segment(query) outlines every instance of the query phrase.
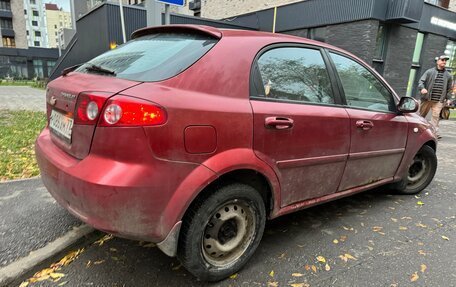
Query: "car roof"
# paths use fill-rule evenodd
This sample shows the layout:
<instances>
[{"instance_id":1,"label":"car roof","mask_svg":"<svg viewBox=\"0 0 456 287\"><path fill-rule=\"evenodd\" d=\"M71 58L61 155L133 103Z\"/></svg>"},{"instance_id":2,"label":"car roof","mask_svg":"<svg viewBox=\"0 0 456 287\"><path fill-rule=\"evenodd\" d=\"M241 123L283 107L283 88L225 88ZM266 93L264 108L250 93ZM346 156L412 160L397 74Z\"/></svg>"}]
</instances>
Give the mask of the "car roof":
<instances>
[{"instance_id":1,"label":"car roof","mask_svg":"<svg viewBox=\"0 0 456 287\"><path fill-rule=\"evenodd\" d=\"M232 37L261 38L269 39L271 43L278 42L286 42L299 43L318 46L342 52L350 55L350 53L331 45L321 42L301 37L286 34L269 32L248 30L230 29L223 28L223 29L202 25L197 25L184 24L180 25L169 25L148 27L137 30L132 33L131 37L132 39L151 34L160 33L187 32L208 35L217 39Z\"/></svg>"}]
</instances>

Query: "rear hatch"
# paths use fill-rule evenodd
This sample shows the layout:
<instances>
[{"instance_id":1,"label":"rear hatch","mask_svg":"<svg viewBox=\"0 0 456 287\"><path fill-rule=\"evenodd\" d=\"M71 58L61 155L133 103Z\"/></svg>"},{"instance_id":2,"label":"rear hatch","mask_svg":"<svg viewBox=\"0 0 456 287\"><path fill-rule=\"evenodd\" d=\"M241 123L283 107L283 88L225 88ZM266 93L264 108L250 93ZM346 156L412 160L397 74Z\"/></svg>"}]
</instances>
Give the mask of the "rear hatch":
<instances>
[{"instance_id":1,"label":"rear hatch","mask_svg":"<svg viewBox=\"0 0 456 287\"><path fill-rule=\"evenodd\" d=\"M127 89L145 82L160 82L171 78L183 72L207 53L217 42L222 34L214 28L201 26L172 26L148 28L136 31L129 42L105 53L80 66L75 72L64 71L63 76L49 83L46 97L49 126L53 142L69 154L81 160L89 154L96 127L101 122L104 127L135 126L163 124L166 119L166 109L155 106L149 102L138 102L138 98L149 101L150 95L131 95L135 98L117 94ZM152 114L158 118L147 121L138 121L143 118L138 116L142 111L150 118ZM103 112L107 113L116 121L103 121L106 116ZM136 114L135 119L121 119L129 114Z\"/></svg>"},{"instance_id":2,"label":"rear hatch","mask_svg":"<svg viewBox=\"0 0 456 287\"><path fill-rule=\"evenodd\" d=\"M81 159L88 155L95 129L96 124L91 124L83 123L77 120L77 105L83 105L81 99L89 95L94 95L106 99L124 90L141 83L117 78L98 75L79 73L72 73L64 77L61 77L49 83L46 94L47 116L52 139L55 144L74 157Z\"/></svg>"}]
</instances>

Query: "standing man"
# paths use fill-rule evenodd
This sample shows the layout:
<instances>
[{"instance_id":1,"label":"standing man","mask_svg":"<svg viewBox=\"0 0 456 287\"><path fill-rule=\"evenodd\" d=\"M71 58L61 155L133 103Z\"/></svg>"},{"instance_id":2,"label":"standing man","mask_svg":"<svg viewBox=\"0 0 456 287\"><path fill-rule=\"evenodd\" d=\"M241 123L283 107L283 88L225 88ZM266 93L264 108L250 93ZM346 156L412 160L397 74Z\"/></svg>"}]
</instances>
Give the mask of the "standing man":
<instances>
[{"instance_id":1,"label":"standing man","mask_svg":"<svg viewBox=\"0 0 456 287\"><path fill-rule=\"evenodd\" d=\"M446 55L442 55L435 58L436 63L436 67L427 70L420 78L418 86L421 96L420 111L420 115L425 118L429 111L432 110L431 124L435 129L437 138L441 138L439 131L439 119L440 113L446 102L451 97L452 81L450 73L445 69L446 61L450 58Z\"/></svg>"}]
</instances>

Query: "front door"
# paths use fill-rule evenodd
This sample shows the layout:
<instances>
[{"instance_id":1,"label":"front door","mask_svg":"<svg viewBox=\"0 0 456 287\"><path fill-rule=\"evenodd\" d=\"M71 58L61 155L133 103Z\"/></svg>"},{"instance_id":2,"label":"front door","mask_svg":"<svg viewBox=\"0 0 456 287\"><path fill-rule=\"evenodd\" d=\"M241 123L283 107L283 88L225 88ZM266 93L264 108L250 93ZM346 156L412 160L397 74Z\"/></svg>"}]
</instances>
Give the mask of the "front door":
<instances>
[{"instance_id":1,"label":"front door","mask_svg":"<svg viewBox=\"0 0 456 287\"><path fill-rule=\"evenodd\" d=\"M285 206L307 199L319 197L327 194L336 192L342 176L348 154L350 138L349 119L346 111L339 103L335 96L328 72L320 50L306 47L275 47L264 52L257 61L253 75L255 88L252 93L251 103L254 114L254 149L257 156L265 161L273 167L278 175L281 187L281 206Z\"/></svg>"},{"instance_id":2,"label":"front door","mask_svg":"<svg viewBox=\"0 0 456 287\"><path fill-rule=\"evenodd\" d=\"M351 141L348 162L338 191L340 191L377 182L381 180L393 178L402 159L406 144L408 124L404 116L398 114L393 96L383 83L366 68L353 60L339 54L329 53L336 68L345 95L347 112L350 118L350 125Z\"/></svg>"}]
</instances>

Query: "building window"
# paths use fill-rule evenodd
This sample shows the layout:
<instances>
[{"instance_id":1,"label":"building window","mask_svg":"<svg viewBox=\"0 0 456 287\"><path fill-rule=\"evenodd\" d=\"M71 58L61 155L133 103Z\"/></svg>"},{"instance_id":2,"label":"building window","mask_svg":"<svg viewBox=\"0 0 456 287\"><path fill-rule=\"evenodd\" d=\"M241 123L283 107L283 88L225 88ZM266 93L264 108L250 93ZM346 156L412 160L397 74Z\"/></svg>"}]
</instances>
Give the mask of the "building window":
<instances>
[{"instance_id":1,"label":"building window","mask_svg":"<svg viewBox=\"0 0 456 287\"><path fill-rule=\"evenodd\" d=\"M32 13L33 16L39 16L39 12L37 10L33 10Z\"/></svg>"},{"instance_id":2,"label":"building window","mask_svg":"<svg viewBox=\"0 0 456 287\"><path fill-rule=\"evenodd\" d=\"M38 21L32 21L32 26L38 26Z\"/></svg>"},{"instance_id":3,"label":"building window","mask_svg":"<svg viewBox=\"0 0 456 287\"><path fill-rule=\"evenodd\" d=\"M6 36L2 37L3 47L13 48L16 47L15 42L15 38L13 37L4 37Z\"/></svg>"},{"instance_id":4,"label":"building window","mask_svg":"<svg viewBox=\"0 0 456 287\"><path fill-rule=\"evenodd\" d=\"M28 10L24 9L24 15L27 15L27 11Z\"/></svg>"},{"instance_id":5,"label":"building window","mask_svg":"<svg viewBox=\"0 0 456 287\"><path fill-rule=\"evenodd\" d=\"M406 96L412 96L413 93L416 88L416 76L420 68L420 65L421 53L424 40L424 34L419 32L418 32L415 45L412 61L412 66L409 75L407 86Z\"/></svg>"},{"instance_id":6,"label":"building window","mask_svg":"<svg viewBox=\"0 0 456 287\"><path fill-rule=\"evenodd\" d=\"M34 76L42 79L44 75L43 68L43 61L41 60L33 60L34 72Z\"/></svg>"},{"instance_id":7,"label":"building window","mask_svg":"<svg viewBox=\"0 0 456 287\"><path fill-rule=\"evenodd\" d=\"M27 30L26 33L27 36L29 36L29 30Z\"/></svg>"},{"instance_id":8,"label":"building window","mask_svg":"<svg viewBox=\"0 0 456 287\"><path fill-rule=\"evenodd\" d=\"M34 4L36 4L36 0L30 0L30 4L36 5Z\"/></svg>"},{"instance_id":9,"label":"building window","mask_svg":"<svg viewBox=\"0 0 456 287\"><path fill-rule=\"evenodd\" d=\"M47 77L49 77L53 68L55 65L56 61L48 60L47 63Z\"/></svg>"},{"instance_id":10,"label":"building window","mask_svg":"<svg viewBox=\"0 0 456 287\"><path fill-rule=\"evenodd\" d=\"M39 31L35 31L35 37L41 37L41 32Z\"/></svg>"},{"instance_id":11,"label":"building window","mask_svg":"<svg viewBox=\"0 0 456 287\"><path fill-rule=\"evenodd\" d=\"M4 0L0 0L0 10L4 10L11 11L11 5L9 0L8 1Z\"/></svg>"},{"instance_id":12,"label":"building window","mask_svg":"<svg viewBox=\"0 0 456 287\"><path fill-rule=\"evenodd\" d=\"M376 40L376 45L374 59L381 60L385 59L384 58L384 55L386 39L386 27L384 24L380 24L378 28L378 30Z\"/></svg>"},{"instance_id":13,"label":"building window","mask_svg":"<svg viewBox=\"0 0 456 287\"><path fill-rule=\"evenodd\" d=\"M449 59L447 62L447 68L449 68L451 72L450 72L453 76L453 78L456 74L456 41L448 41L447 46L446 44L445 55L446 55L450 58Z\"/></svg>"},{"instance_id":14,"label":"building window","mask_svg":"<svg viewBox=\"0 0 456 287\"><path fill-rule=\"evenodd\" d=\"M11 19L0 18L0 27L4 29L13 29L13 24Z\"/></svg>"},{"instance_id":15,"label":"building window","mask_svg":"<svg viewBox=\"0 0 456 287\"><path fill-rule=\"evenodd\" d=\"M54 25L54 28L57 29L57 25Z\"/></svg>"},{"instance_id":16,"label":"building window","mask_svg":"<svg viewBox=\"0 0 456 287\"><path fill-rule=\"evenodd\" d=\"M40 42L38 41L34 41L34 46L39 47L40 46Z\"/></svg>"}]
</instances>

